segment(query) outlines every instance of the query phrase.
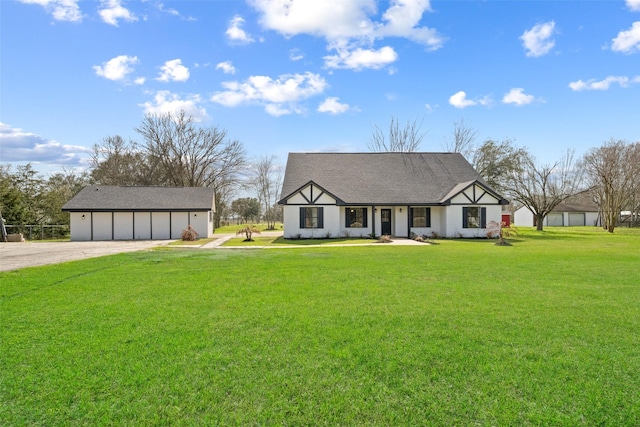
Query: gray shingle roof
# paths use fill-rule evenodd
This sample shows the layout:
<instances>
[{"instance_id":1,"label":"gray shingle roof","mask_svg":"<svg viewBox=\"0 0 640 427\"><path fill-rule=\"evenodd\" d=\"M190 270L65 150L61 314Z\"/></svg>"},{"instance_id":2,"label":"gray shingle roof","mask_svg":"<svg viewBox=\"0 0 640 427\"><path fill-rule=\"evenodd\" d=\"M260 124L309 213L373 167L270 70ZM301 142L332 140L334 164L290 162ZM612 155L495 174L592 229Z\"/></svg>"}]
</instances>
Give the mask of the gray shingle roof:
<instances>
[{"instance_id":1,"label":"gray shingle roof","mask_svg":"<svg viewBox=\"0 0 640 427\"><path fill-rule=\"evenodd\" d=\"M62 207L63 211L173 211L213 210L214 206L214 192L213 188L193 187L154 187L132 186L107 186L94 185L86 187Z\"/></svg>"},{"instance_id":2,"label":"gray shingle roof","mask_svg":"<svg viewBox=\"0 0 640 427\"><path fill-rule=\"evenodd\" d=\"M575 196L565 200L556 206L551 212L599 212L599 206L588 197L590 196L586 195L581 195Z\"/></svg>"},{"instance_id":3,"label":"gray shingle roof","mask_svg":"<svg viewBox=\"0 0 640 427\"><path fill-rule=\"evenodd\" d=\"M477 181L486 186L485 182L461 154L457 153L289 153L282 190L282 202L311 181L320 186L346 204L435 204L444 203L454 188L462 183L470 183Z\"/></svg>"}]
</instances>

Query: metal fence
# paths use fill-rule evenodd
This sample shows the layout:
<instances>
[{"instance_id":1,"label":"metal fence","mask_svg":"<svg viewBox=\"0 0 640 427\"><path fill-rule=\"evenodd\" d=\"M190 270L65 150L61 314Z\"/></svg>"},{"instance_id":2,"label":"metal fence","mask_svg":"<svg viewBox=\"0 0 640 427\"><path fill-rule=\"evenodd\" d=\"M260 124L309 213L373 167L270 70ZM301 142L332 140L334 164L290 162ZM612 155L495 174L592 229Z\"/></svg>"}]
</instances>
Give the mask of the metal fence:
<instances>
[{"instance_id":1,"label":"metal fence","mask_svg":"<svg viewBox=\"0 0 640 427\"><path fill-rule=\"evenodd\" d=\"M22 234L25 239L30 240L49 240L66 239L70 237L70 225L4 225L8 234Z\"/></svg>"}]
</instances>

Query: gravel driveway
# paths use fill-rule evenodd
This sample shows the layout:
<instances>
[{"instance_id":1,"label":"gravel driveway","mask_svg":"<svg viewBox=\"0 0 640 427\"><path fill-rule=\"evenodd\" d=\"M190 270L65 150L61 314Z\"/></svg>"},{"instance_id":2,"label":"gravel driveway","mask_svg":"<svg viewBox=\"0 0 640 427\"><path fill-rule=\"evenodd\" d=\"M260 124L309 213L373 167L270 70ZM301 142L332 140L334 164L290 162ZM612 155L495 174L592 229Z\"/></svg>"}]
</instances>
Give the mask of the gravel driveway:
<instances>
[{"instance_id":1,"label":"gravel driveway","mask_svg":"<svg viewBox=\"0 0 640 427\"><path fill-rule=\"evenodd\" d=\"M66 242L0 242L0 271L8 271L27 267L45 265L126 252L142 250L168 244L169 240L142 240L138 241L100 241Z\"/></svg>"}]
</instances>

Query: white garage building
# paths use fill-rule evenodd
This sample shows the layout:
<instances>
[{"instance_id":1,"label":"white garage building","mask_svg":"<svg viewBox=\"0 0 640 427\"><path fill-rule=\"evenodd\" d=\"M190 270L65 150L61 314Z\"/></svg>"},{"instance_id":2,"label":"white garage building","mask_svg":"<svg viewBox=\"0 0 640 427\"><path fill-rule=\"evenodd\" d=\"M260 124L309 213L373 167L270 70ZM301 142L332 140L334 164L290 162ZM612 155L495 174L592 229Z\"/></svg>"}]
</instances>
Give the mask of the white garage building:
<instances>
[{"instance_id":1,"label":"white garage building","mask_svg":"<svg viewBox=\"0 0 640 427\"><path fill-rule=\"evenodd\" d=\"M544 219L543 226L601 226L601 218L598 205L584 197L574 197L564 201L554 208ZM527 208L523 206L514 212L514 224L517 226L525 226L529 227L536 226L534 214Z\"/></svg>"},{"instance_id":2,"label":"white garage building","mask_svg":"<svg viewBox=\"0 0 640 427\"><path fill-rule=\"evenodd\" d=\"M191 225L201 238L213 237L213 214L215 210L214 192L213 188L191 187L152 187L130 186L106 186L95 185L86 187L67 203L61 210L70 212L71 241L138 240L162 240L179 239L183 230Z\"/></svg>"}]
</instances>

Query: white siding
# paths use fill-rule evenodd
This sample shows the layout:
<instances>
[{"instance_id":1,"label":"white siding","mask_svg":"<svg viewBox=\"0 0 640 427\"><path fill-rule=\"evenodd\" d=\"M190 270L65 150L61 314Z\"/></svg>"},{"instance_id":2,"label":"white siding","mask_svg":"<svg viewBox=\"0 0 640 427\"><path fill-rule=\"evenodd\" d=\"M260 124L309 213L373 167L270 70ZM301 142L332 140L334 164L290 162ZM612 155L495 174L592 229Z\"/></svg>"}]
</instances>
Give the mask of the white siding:
<instances>
[{"instance_id":1,"label":"white siding","mask_svg":"<svg viewBox=\"0 0 640 427\"><path fill-rule=\"evenodd\" d=\"M91 240L91 212L70 212L70 233L72 241L87 241Z\"/></svg>"},{"instance_id":2,"label":"white siding","mask_svg":"<svg viewBox=\"0 0 640 427\"><path fill-rule=\"evenodd\" d=\"M448 206L446 209L446 222L447 224L445 237L454 238L458 237L471 238L485 238L487 233L486 228L463 228L463 206ZM486 222L487 224L492 221L500 222L501 220L502 209L500 205L490 205L488 206L476 206L482 208L486 208ZM468 205L468 207L475 206L473 205Z\"/></svg>"},{"instance_id":3,"label":"white siding","mask_svg":"<svg viewBox=\"0 0 640 427\"><path fill-rule=\"evenodd\" d=\"M419 236L426 236L430 237L435 234L439 236L446 236L446 207L434 206L430 207L431 213L431 227L412 227L410 231Z\"/></svg>"},{"instance_id":4,"label":"white siding","mask_svg":"<svg viewBox=\"0 0 640 427\"><path fill-rule=\"evenodd\" d=\"M582 226L586 225L585 218L585 214L583 213L568 213L568 225L571 226Z\"/></svg>"},{"instance_id":5,"label":"white siding","mask_svg":"<svg viewBox=\"0 0 640 427\"><path fill-rule=\"evenodd\" d=\"M200 238L209 238L213 236L213 220L212 215L209 215L209 212L205 211L191 212L189 220L191 225L198 234Z\"/></svg>"},{"instance_id":6,"label":"white siding","mask_svg":"<svg viewBox=\"0 0 640 427\"><path fill-rule=\"evenodd\" d=\"M152 212L151 226L152 232L152 239L168 240L171 239L170 234L170 212Z\"/></svg>"},{"instance_id":7,"label":"white siding","mask_svg":"<svg viewBox=\"0 0 640 427\"><path fill-rule=\"evenodd\" d=\"M340 227L340 231L338 237L343 237L347 235L351 237L365 237L371 233L372 215L372 210L371 206L367 207L367 227L362 227L354 228L345 226L346 220L346 210L352 208L350 207L341 206L339 209L340 215L339 221Z\"/></svg>"},{"instance_id":8,"label":"white siding","mask_svg":"<svg viewBox=\"0 0 640 427\"><path fill-rule=\"evenodd\" d=\"M93 240L113 240L112 227L113 212L95 212L91 215L93 216Z\"/></svg>"},{"instance_id":9,"label":"white siding","mask_svg":"<svg viewBox=\"0 0 640 427\"><path fill-rule=\"evenodd\" d=\"M598 213L599 212L587 212L585 213L586 225L589 226L601 226L600 217Z\"/></svg>"},{"instance_id":10,"label":"white siding","mask_svg":"<svg viewBox=\"0 0 640 427\"><path fill-rule=\"evenodd\" d=\"M403 237L408 237L409 233L408 226L408 207L397 207L392 210L392 228L394 236Z\"/></svg>"},{"instance_id":11,"label":"white siding","mask_svg":"<svg viewBox=\"0 0 640 427\"><path fill-rule=\"evenodd\" d=\"M473 185L468 187L455 196L450 200L451 204L471 204L475 205L480 204L496 204L500 201L488 193L481 187L477 185Z\"/></svg>"},{"instance_id":12,"label":"white siding","mask_svg":"<svg viewBox=\"0 0 640 427\"><path fill-rule=\"evenodd\" d=\"M543 226L575 226L579 225L594 226L599 226L600 224L599 216L597 212L552 212L543 221ZM514 213L514 224L517 226L523 226L530 227L534 226L534 216L526 207L522 207Z\"/></svg>"},{"instance_id":13,"label":"white siding","mask_svg":"<svg viewBox=\"0 0 640 427\"><path fill-rule=\"evenodd\" d=\"M287 202L290 204L306 204L308 203L306 199L299 193L297 193L290 198L289 198Z\"/></svg>"},{"instance_id":14,"label":"white siding","mask_svg":"<svg viewBox=\"0 0 640 427\"><path fill-rule=\"evenodd\" d=\"M341 207L335 206L323 206L323 228L313 228L315 229L300 228L300 210L301 206L283 206L285 238L296 238L298 234L303 238L325 238L329 233L331 237L339 237L341 233L340 219L341 217L340 213ZM342 218L344 222L344 216Z\"/></svg>"},{"instance_id":15,"label":"white siding","mask_svg":"<svg viewBox=\"0 0 640 427\"><path fill-rule=\"evenodd\" d=\"M114 228L113 236L114 240L132 240L134 236L133 235L133 212L115 212L113 220Z\"/></svg>"},{"instance_id":16,"label":"white siding","mask_svg":"<svg viewBox=\"0 0 640 427\"><path fill-rule=\"evenodd\" d=\"M171 212L170 216L171 218L171 239L181 239L182 231L188 228L189 222L189 216L188 212Z\"/></svg>"},{"instance_id":17,"label":"white siding","mask_svg":"<svg viewBox=\"0 0 640 427\"><path fill-rule=\"evenodd\" d=\"M529 227L534 227L534 217L531 211L524 206L515 211L514 216L514 225L518 226Z\"/></svg>"},{"instance_id":18,"label":"white siding","mask_svg":"<svg viewBox=\"0 0 640 427\"><path fill-rule=\"evenodd\" d=\"M314 201L314 203L319 204L335 204L336 200L327 194L325 193L321 195Z\"/></svg>"},{"instance_id":19,"label":"white siding","mask_svg":"<svg viewBox=\"0 0 640 427\"><path fill-rule=\"evenodd\" d=\"M549 213L546 218L545 222L547 226L562 226L566 224L567 222L564 218L564 214L562 213Z\"/></svg>"},{"instance_id":20,"label":"white siding","mask_svg":"<svg viewBox=\"0 0 640 427\"><path fill-rule=\"evenodd\" d=\"M151 240L151 212L134 212L134 228L135 232L134 239L139 240Z\"/></svg>"}]
</instances>

